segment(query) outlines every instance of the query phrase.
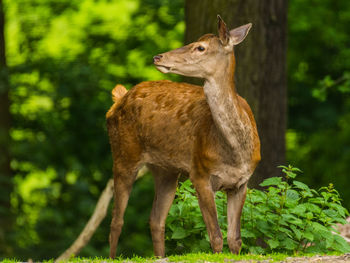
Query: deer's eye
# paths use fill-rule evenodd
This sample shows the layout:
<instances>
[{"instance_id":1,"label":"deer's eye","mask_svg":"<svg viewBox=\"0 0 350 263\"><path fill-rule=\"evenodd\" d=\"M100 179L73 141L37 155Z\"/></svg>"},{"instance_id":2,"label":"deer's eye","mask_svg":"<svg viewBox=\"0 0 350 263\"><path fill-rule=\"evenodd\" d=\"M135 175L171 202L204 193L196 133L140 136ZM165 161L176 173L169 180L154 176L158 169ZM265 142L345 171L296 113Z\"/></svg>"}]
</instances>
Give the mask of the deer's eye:
<instances>
[{"instance_id":1,"label":"deer's eye","mask_svg":"<svg viewBox=\"0 0 350 263\"><path fill-rule=\"evenodd\" d=\"M202 46L198 46L197 49L198 51L202 52L206 49Z\"/></svg>"}]
</instances>

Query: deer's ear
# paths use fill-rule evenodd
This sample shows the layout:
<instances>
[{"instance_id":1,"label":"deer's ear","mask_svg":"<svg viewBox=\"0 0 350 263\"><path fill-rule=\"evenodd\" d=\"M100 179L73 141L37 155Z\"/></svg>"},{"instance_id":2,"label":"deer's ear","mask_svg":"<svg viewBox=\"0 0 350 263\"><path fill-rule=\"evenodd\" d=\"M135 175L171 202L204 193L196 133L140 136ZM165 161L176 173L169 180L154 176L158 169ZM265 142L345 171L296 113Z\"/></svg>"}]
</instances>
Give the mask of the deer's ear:
<instances>
[{"instance_id":1,"label":"deer's ear","mask_svg":"<svg viewBox=\"0 0 350 263\"><path fill-rule=\"evenodd\" d=\"M220 16L221 15L217 15L218 21L218 28L219 38L222 43L224 46L228 44L230 39L230 33L227 28L225 23Z\"/></svg>"},{"instance_id":2,"label":"deer's ear","mask_svg":"<svg viewBox=\"0 0 350 263\"><path fill-rule=\"evenodd\" d=\"M230 44L235 45L239 44L240 43L244 40L252 26L252 23L248 23L250 24L243 25L239 27L234 29L229 32L230 36Z\"/></svg>"}]
</instances>

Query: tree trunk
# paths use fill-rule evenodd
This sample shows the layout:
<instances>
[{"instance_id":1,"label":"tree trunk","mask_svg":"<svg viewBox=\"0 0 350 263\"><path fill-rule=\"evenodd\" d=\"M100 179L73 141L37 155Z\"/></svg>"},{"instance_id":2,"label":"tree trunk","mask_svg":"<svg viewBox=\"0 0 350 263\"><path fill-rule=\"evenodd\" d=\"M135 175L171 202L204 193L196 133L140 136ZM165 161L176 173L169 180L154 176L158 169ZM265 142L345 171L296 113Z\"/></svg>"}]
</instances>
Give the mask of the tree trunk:
<instances>
[{"instance_id":1,"label":"tree trunk","mask_svg":"<svg viewBox=\"0 0 350 263\"><path fill-rule=\"evenodd\" d=\"M3 2L0 0L0 192L1 190L0 200L0 255L9 255L10 251L10 247L7 239L12 225L11 207L10 200L10 195L12 191L12 182L10 164L9 144L10 138L9 132L11 119L10 116L9 87L8 72L6 63L5 48L4 23L5 25Z\"/></svg>"},{"instance_id":2,"label":"tree trunk","mask_svg":"<svg viewBox=\"0 0 350 263\"><path fill-rule=\"evenodd\" d=\"M265 178L280 175L280 171L276 167L285 162L286 101L286 92L287 88L286 75L287 22L287 0L281 0L194 0L187 0L185 4L185 17L186 25L185 42L189 43L196 40L205 33L212 33L217 34L217 15L219 13L230 29L250 22L254 23L252 29L243 43L235 47L235 51L237 64L236 69L236 86L239 94L247 100L253 111L256 119L261 143L261 153L262 159L250 181L250 187L256 187Z\"/></svg>"}]
</instances>

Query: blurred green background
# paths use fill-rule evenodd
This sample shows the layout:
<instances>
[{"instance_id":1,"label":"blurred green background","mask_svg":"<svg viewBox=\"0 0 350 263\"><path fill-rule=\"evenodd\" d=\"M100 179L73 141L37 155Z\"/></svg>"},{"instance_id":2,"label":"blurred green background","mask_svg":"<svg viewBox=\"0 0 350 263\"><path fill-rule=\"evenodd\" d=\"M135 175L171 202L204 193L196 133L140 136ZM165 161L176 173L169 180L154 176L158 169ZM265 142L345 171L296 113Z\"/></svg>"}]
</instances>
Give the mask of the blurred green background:
<instances>
[{"instance_id":1,"label":"blurred green background","mask_svg":"<svg viewBox=\"0 0 350 263\"><path fill-rule=\"evenodd\" d=\"M8 242L1 249L0 258L7 257L42 259L56 257L67 248L80 232L91 214L97 199L112 173L112 163L105 124L105 113L112 104L110 92L117 82L129 88L144 80L168 79L179 80L177 76L160 74L151 63L153 55L182 46L185 28L184 17L184 0L4 0L6 54L10 86L11 116L11 167L14 173L11 195L11 207L0 211L2 217L10 217L14 223L7 237ZM287 161L304 171L304 175L298 179L316 188L332 182L342 195L346 207L350 208L350 182L349 178L350 161L350 2L346 0L328 0L316 1L290 0L288 15L288 108ZM153 197L153 179L146 175L135 184L128 207L118 252L128 256L134 254L145 256L153 254L148 224L148 219ZM84 256L107 256L110 218L110 212L87 247L80 253ZM6 191L6 184L0 184L2 194Z\"/></svg>"}]
</instances>

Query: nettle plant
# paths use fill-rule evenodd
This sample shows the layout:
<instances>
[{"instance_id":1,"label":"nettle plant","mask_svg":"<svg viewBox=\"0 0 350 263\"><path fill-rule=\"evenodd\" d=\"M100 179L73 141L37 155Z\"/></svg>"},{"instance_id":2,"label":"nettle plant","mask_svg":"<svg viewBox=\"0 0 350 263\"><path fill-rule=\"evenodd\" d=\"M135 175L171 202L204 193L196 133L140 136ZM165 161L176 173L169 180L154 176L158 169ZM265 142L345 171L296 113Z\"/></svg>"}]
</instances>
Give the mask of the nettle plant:
<instances>
[{"instance_id":1,"label":"nettle plant","mask_svg":"<svg viewBox=\"0 0 350 263\"><path fill-rule=\"evenodd\" d=\"M333 251L345 253L350 251L350 246L338 233L336 229L336 223L345 224L348 211L342 206L339 194L331 184L327 187L322 187L318 191L311 189L305 184L295 179L300 169L290 166L280 166L284 177L274 177L266 179L261 185L265 190L248 189L247 196L241 220L242 226L241 232L243 244L242 251L257 254L263 254L277 252L290 254L299 252L312 253L323 253ZM189 180L187 180L178 187L175 201L169 213L166 225L166 239L172 252L178 253L202 251L209 251L210 247L206 230L199 208L197 198ZM222 192L217 192L216 201L220 224L225 240L227 235L226 204L226 195Z\"/></svg>"}]
</instances>

